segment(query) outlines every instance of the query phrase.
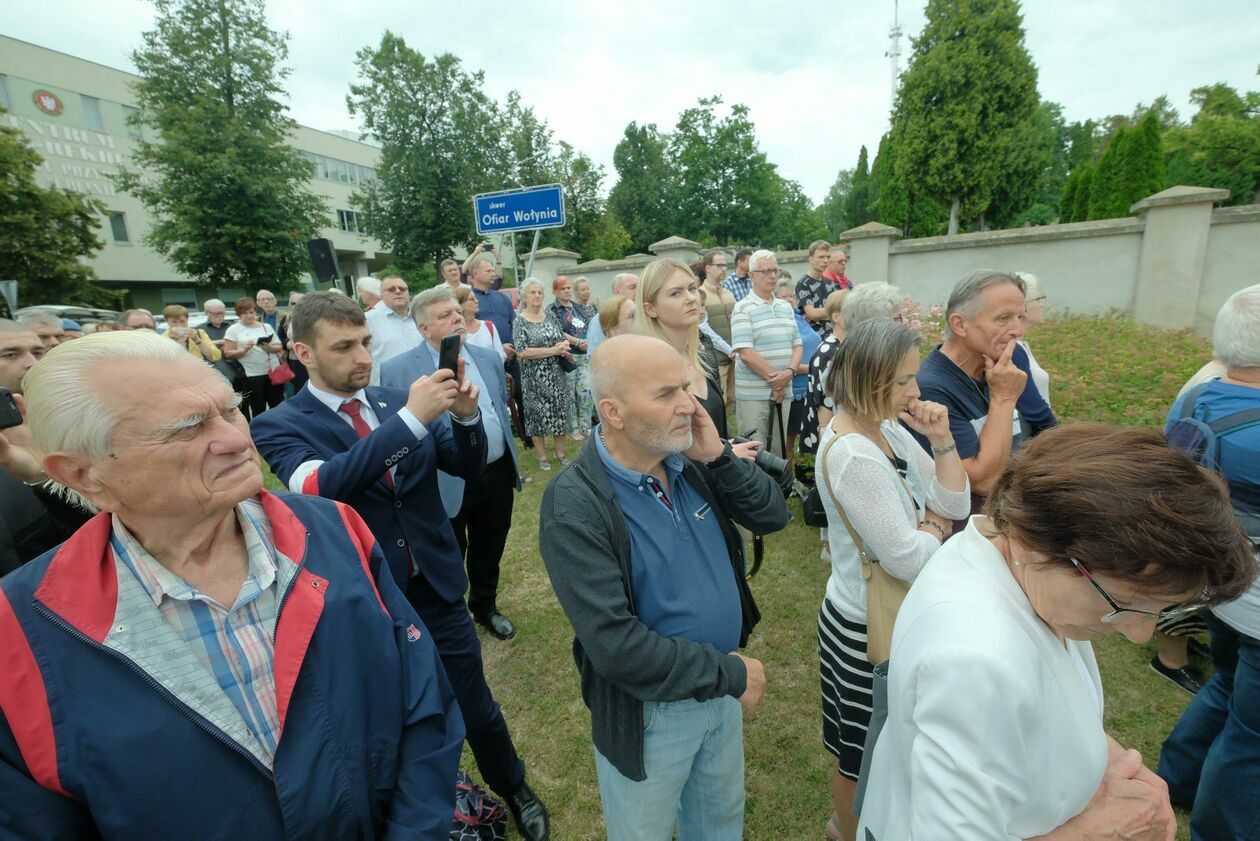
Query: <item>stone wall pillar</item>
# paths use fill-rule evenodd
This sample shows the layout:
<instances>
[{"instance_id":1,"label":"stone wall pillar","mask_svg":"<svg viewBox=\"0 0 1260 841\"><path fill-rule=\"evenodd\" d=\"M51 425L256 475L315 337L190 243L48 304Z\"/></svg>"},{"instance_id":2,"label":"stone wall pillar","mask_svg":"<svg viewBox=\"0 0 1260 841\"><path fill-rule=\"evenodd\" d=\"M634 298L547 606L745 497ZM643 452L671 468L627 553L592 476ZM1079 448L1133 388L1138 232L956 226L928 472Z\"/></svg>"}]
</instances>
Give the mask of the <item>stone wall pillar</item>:
<instances>
[{"instance_id":1,"label":"stone wall pillar","mask_svg":"<svg viewBox=\"0 0 1260 841\"><path fill-rule=\"evenodd\" d=\"M1198 303L1202 289L1204 268L1213 204L1230 196L1228 190L1185 186L1175 186L1137 202L1129 210L1143 219L1144 227L1133 306L1135 320L1158 326L1177 329L1194 327Z\"/></svg>"},{"instance_id":2,"label":"stone wall pillar","mask_svg":"<svg viewBox=\"0 0 1260 841\"><path fill-rule=\"evenodd\" d=\"M538 279L543 284L545 297L549 299L552 281L558 274L568 274L563 270L576 264L579 257L579 253L548 247L539 249L535 254L532 276ZM528 254L523 255L522 270L528 272ZM521 282L526 278L522 275Z\"/></svg>"},{"instance_id":3,"label":"stone wall pillar","mask_svg":"<svg viewBox=\"0 0 1260 841\"><path fill-rule=\"evenodd\" d=\"M702 247L699 243L677 236L672 236L648 246L649 250L659 258L677 259L687 266L699 260Z\"/></svg>"},{"instance_id":4,"label":"stone wall pillar","mask_svg":"<svg viewBox=\"0 0 1260 841\"><path fill-rule=\"evenodd\" d=\"M874 282L889 283L890 271L890 250L894 241L902 235L899 229L876 222L871 222L839 234L839 241L850 243L849 263L846 272L855 283Z\"/></svg>"}]
</instances>

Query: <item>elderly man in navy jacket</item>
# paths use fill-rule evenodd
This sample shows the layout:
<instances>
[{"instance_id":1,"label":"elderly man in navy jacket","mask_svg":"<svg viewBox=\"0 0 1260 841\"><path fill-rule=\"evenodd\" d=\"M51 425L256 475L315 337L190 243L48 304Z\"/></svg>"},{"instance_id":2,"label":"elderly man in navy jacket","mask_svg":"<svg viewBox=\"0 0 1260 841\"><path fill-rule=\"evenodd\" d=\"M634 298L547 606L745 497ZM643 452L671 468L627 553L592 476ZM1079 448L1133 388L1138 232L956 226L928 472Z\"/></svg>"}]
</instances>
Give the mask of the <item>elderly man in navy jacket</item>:
<instances>
[{"instance_id":1,"label":"elderly man in navy jacket","mask_svg":"<svg viewBox=\"0 0 1260 841\"><path fill-rule=\"evenodd\" d=\"M501 560L511 523L514 491L521 488L517 451L512 434L505 373L498 354L463 343L460 352L465 378L477 386L479 407L486 436L487 457L485 470L466 479L439 472L439 489L467 567L469 582L468 607L475 620L499 640L511 639L517 633L514 624L498 610L497 595ZM422 377L433 376L438 369L441 340L450 335L463 336L467 327L460 307L448 285L419 292L411 301L411 314L422 337L422 344L389 360L381 367L382 386L405 389Z\"/></svg>"},{"instance_id":2,"label":"elderly man in navy jacket","mask_svg":"<svg viewBox=\"0 0 1260 841\"><path fill-rule=\"evenodd\" d=\"M548 819L544 805L525 783L525 772L499 708L486 685L479 642L463 598L467 584L457 542L439 495L437 470L464 477L480 473L484 467L486 444L475 385L445 371L414 381L407 390L370 387L372 335L361 310L347 297L320 292L307 295L294 309L289 323L296 356L309 368L309 384L278 408L258 416L250 428L259 451L288 488L345 502L361 515L381 544L392 573L431 632L463 714L470 746L487 785L505 799L526 839L548 838Z\"/></svg>"},{"instance_id":3,"label":"elderly man in navy jacket","mask_svg":"<svg viewBox=\"0 0 1260 841\"><path fill-rule=\"evenodd\" d=\"M267 493L239 401L223 378L175 344L150 332L91 335L56 348L25 377L27 406L47 477L101 511L62 545L0 580L0 838L367 838L446 839L450 833L456 771L465 730L428 630L400 592L370 531L350 506L317 497ZM118 383L145 383L144 392L119 390Z\"/></svg>"}]
</instances>

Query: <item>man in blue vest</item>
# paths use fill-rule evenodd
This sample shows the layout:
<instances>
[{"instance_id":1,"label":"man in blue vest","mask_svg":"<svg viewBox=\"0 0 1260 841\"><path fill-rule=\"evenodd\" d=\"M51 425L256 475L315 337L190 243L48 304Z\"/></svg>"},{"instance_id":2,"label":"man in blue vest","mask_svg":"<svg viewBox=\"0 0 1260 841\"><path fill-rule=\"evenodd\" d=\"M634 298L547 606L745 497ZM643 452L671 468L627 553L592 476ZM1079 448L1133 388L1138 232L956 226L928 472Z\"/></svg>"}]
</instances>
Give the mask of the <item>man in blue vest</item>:
<instances>
[{"instance_id":1,"label":"man in blue vest","mask_svg":"<svg viewBox=\"0 0 1260 841\"><path fill-rule=\"evenodd\" d=\"M506 379L499 355L491 351L463 343L460 352L466 379L476 386L487 450L485 470L466 479L439 471L438 480L442 499L466 563L469 582L468 607L475 620L501 641L516 636L516 626L496 607L501 560L511 523L514 495L522 487L518 465L518 455L511 427ZM380 379L383 387L405 389L420 378L434 375L438 369L440 344L448 335L465 336L466 326L461 309L450 287L444 284L417 294L411 301L411 315L424 341L421 345L384 363Z\"/></svg>"}]
</instances>

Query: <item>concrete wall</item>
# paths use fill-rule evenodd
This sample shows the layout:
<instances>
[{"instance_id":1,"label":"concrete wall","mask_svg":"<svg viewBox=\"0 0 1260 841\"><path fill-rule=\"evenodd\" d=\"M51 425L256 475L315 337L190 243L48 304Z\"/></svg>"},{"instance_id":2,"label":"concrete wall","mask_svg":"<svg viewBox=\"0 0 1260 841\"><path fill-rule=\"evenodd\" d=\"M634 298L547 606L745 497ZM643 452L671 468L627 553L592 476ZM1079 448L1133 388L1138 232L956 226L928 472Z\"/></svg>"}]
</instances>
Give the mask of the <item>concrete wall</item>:
<instances>
[{"instance_id":1,"label":"concrete wall","mask_svg":"<svg viewBox=\"0 0 1260 841\"><path fill-rule=\"evenodd\" d=\"M1193 187L1173 187L1133 205L1133 217L928 238L901 240L898 230L873 222L840 235L850 246L849 276L857 283L879 280L895 284L926 308L946 301L954 284L971 270L991 268L1030 272L1038 276L1052 310L1091 314L1124 311L1145 322L1169 328L1192 328L1209 335L1217 312L1230 293L1260 281L1260 205L1212 210L1214 203L1226 197L1225 191ZM533 275L543 281L549 299L551 279L558 274L588 277L596 300L608 297L613 278L622 271L638 274L655 257L676 257L689 265L703 253L699 244L673 237L650 246L653 255L633 255L623 260L579 262L579 255L547 249L540 251ZM778 263L798 280L807 268L806 251L779 252Z\"/></svg>"}]
</instances>

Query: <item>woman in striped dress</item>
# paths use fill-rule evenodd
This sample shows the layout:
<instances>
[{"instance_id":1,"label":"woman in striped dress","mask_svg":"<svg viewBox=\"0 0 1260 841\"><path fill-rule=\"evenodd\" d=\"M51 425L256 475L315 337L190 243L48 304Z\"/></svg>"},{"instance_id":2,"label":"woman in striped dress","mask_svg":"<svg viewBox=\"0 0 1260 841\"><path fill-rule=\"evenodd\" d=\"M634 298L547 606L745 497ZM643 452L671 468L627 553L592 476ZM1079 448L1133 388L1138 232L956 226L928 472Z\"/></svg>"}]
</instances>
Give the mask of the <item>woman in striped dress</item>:
<instances>
[{"instance_id":1,"label":"woman in striped dress","mask_svg":"<svg viewBox=\"0 0 1260 841\"><path fill-rule=\"evenodd\" d=\"M821 429L816 475L828 521L831 573L820 612L818 630L824 745L838 760L832 787L835 811L827 825L828 838L853 839L858 825L852 806L872 704L872 663L867 659L866 584L854 535L889 574L910 582L949 534L951 520L965 518L970 510L969 480L953 444L946 407L920 400L916 382L922 338L917 332L885 316L865 321L853 329L835 353L825 386L837 409L833 419ZM933 455L928 455L898 421L930 440ZM845 508L838 511L833 498Z\"/></svg>"}]
</instances>

